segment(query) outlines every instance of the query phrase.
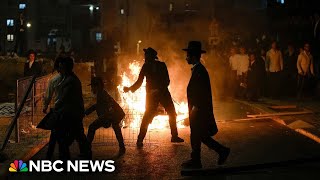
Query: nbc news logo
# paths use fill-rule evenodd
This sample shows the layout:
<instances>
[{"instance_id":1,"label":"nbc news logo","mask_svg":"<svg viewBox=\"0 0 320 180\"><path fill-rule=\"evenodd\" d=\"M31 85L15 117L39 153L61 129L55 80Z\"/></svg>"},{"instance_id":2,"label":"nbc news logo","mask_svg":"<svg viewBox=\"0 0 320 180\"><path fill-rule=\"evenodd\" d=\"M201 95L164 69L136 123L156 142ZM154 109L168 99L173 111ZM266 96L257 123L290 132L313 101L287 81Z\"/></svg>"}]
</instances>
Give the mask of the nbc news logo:
<instances>
[{"instance_id":1,"label":"nbc news logo","mask_svg":"<svg viewBox=\"0 0 320 180\"><path fill-rule=\"evenodd\" d=\"M64 172L114 172L115 170L114 160L99 160L101 161L95 160L96 161L90 160L82 160L68 161L64 162L60 160L55 161L43 160L38 160L34 161L30 160L27 166L27 163L26 163L21 160L14 160L14 162L10 164L9 171L10 172ZM63 166L64 163L66 163L66 166ZM65 167L66 169L62 168Z\"/></svg>"},{"instance_id":2,"label":"nbc news logo","mask_svg":"<svg viewBox=\"0 0 320 180\"><path fill-rule=\"evenodd\" d=\"M28 172L28 168L26 163L25 163L21 160L14 160L14 162L10 164L9 171L10 172Z\"/></svg>"}]
</instances>

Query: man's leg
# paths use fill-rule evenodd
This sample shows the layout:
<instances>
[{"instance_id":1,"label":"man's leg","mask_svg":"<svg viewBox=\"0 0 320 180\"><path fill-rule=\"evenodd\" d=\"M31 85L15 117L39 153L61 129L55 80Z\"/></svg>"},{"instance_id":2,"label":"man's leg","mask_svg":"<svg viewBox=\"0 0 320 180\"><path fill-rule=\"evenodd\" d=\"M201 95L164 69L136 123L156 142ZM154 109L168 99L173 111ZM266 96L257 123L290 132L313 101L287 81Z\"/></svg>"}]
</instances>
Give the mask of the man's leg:
<instances>
[{"instance_id":1,"label":"man's leg","mask_svg":"<svg viewBox=\"0 0 320 180\"><path fill-rule=\"evenodd\" d=\"M68 138L67 133L68 135L68 130L64 128L60 128L54 131L56 132L55 134L57 141L59 145L59 159L63 161L69 160L70 158L69 146L67 140Z\"/></svg>"},{"instance_id":2,"label":"man's leg","mask_svg":"<svg viewBox=\"0 0 320 180\"><path fill-rule=\"evenodd\" d=\"M98 119L96 119L96 120L92 122L89 126L88 130L87 139L90 145L92 143L95 135L96 130L102 127L103 127L104 124L102 120Z\"/></svg>"},{"instance_id":3,"label":"man's leg","mask_svg":"<svg viewBox=\"0 0 320 180\"><path fill-rule=\"evenodd\" d=\"M213 139L209 136L203 136L201 139L201 141L211 149L215 151L219 154L219 158L218 163L219 165L223 164L226 160L230 152L230 149L222 145L218 142Z\"/></svg>"},{"instance_id":4,"label":"man's leg","mask_svg":"<svg viewBox=\"0 0 320 180\"><path fill-rule=\"evenodd\" d=\"M143 145L143 141L146 135L148 128L149 125L152 121L155 115L159 102L159 100L157 96L152 96L147 93L146 98L146 110L142 119L140 127L140 130L137 141L137 145L138 147L142 147Z\"/></svg>"},{"instance_id":5,"label":"man's leg","mask_svg":"<svg viewBox=\"0 0 320 180\"><path fill-rule=\"evenodd\" d=\"M81 122L79 122L74 128L72 133L74 133L74 136L76 140L79 144L80 154L85 156L85 158L91 159L92 157L91 146L86 137L84 133L83 123Z\"/></svg>"},{"instance_id":6,"label":"man's leg","mask_svg":"<svg viewBox=\"0 0 320 180\"><path fill-rule=\"evenodd\" d=\"M176 113L174 105L169 91L165 93L163 97L160 98L160 102L165 109L169 116L169 123L171 131L172 139L171 137L171 142L184 142L184 140L178 137L178 134L176 122Z\"/></svg>"},{"instance_id":7,"label":"man's leg","mask_svg":"<svg viewBox=\"0 0 320 180\"><path fill-rule=\"evenodd\" d=\"M149 110L145 110L147 111L145 112L143 117L142 120L140 127L140 131L138 136L137 145L138 146L140 147L143 146L143 141L146 135L148 128L148 127L155 115L155 111L153 110L154 111Z\"/></svg>"},{"instance_id":8,"label":"man's leg","mask_svg":"<svg viewBox=\"0 0 320 180\"><path fill-rule=\"evenodd\" d=\"M50 136L49 142L48 144L48 148L47 152L46 157L47 160L51 160L55 149L55 145L57 141L55 132L56 131L52 130Z\"/></svg>"},{"instance_id":9,"label":"man's leg","mask_svg":"<svg viewBox=\"0 0 320 180\"><path fill-rule=\"evenodd\" d=\"M297 89L297 98L300 99L303 95L304 81L304 76L299 74L298 76Z\"/></svg>"},{"instance_id":10,"label":"man's leg","mask_svg":"<svg viewBox=\"0 0 320 180\"><path fill-rule=\"evenodd\" d=\"M191 159L183 163L182 166L185 168L202 168L201 159L201 128L200 130L198 126L195 126L195 124L191 119L190 124L190 129L191 131L190 136L192 152L191 153Z\"/></svg>"},{"instance_id":11,"label":"man's leg","mask_svg":"<svg viewBox=\"0 0 320 180\"><path fill-rule=\"evenodd\" d=\"M119 154L118 154L119 156L124 154L125 152L126 151L123 137L120 126L118 122L114 122L116 123L112 123L112 127L115 133L117 140L119 144Z\"/></svg>"}]
</instances>

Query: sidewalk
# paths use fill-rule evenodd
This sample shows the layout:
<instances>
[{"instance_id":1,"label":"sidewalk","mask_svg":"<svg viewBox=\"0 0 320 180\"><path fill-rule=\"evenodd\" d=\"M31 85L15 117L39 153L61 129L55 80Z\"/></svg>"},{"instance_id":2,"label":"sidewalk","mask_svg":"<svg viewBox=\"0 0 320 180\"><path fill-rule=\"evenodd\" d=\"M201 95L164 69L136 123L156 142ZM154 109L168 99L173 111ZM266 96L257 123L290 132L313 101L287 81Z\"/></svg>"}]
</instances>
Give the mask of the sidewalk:
<instances>
[{"instance_id":1,"label":"sidewalk","mask_svg":"<svg viewBox=\"0 0 320 180\"><path fill-rule=\"evenodd\" d=\"M281 100L263 99L258 102L250 102L246 101L238 100L237 101L245 104L257 109L265 114L268 113L276 113L283 112L302 111L304 110L313 112L311 114L295 115L281 116L270 118L277 122L284 125L309 138L319 143L320 143L320 102L311 100L298 101L293 99L285 100ZM298 108L291 108L285 109L281 111L272 109L271 106L295 106Z\"/></svg>"}]
</instances>

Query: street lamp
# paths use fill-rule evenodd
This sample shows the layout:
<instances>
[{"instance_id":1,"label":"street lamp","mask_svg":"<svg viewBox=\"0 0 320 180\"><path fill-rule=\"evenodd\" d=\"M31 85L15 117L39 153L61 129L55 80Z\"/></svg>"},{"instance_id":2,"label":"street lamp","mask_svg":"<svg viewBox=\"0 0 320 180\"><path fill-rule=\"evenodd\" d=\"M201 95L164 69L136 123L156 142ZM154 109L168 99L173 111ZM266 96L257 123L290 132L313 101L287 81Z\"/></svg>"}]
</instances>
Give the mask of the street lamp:
<instances>
[{"instance_id":1,"label":"street lamp","mask_svg":"<svg viewBox=\"0 0 320 180\"><path fill-rule=\"evenodd\" d=\"M89 8L90 11L92 12L94 9L93 5L90 5Z\"/></svg>"},{"instance_id":2,"label":"street lamp","mask_svg":"<svg viewBox=\"0 0 320 180\"><path fill-rule=\"evenodd\" d=\"M142 42L140 39L137 44L137 55L139 55L140 49L140 45Z\"/></svg>"},{"instance_id":3,"label":"street lamp","mask_svg":"<svg viewBox=\"0 0 320 180\"><path fill-rule=\"evenodd\" d=\"M26 24L27 28L31 28L31 23L29 22Z\"/></svg>"}]
</instances>

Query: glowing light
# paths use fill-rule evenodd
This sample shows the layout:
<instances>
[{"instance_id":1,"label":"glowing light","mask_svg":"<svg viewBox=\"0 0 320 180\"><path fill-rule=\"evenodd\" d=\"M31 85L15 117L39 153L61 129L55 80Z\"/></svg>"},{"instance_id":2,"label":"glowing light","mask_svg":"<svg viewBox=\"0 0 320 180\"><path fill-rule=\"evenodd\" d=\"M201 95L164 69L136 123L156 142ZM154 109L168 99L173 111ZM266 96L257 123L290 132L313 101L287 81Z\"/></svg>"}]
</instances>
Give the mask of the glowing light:
<instances>
[{"instance_id":1,"label":"glowing light","mask_svg":"<svg viewBox=\"0 0 320 180\"><path fill-rule=\"evenodd\" d=\"M120 105L126 110L128 110L127 114L127 118L125 122L124 121L124 125L132 128L140 128L141 120L145 111L146 96L146 92L145 88L146 82L144 81L141 87L134 93L130 92L126 93L123 92L123 87L127 86L131 86L138 78L140 70L142 65L136 61L131 62L129 65L127 72L123 72L121 76L122 80L121 84L117 87L120 95L121 99ZM186 102L179 103L174 103L176 109L177 117L177 128L183 128L184 126L183 124L185 119L188 118L188 106ZM165 114L160 114L162 115L157 115L149 126L149 129L164 129L169 127L169 117Z\"/></svg>"},{"instance_id":2,"label":"glowing light","mask_svg":"<svg viewBox=\"0 0 320 180\"><path fill-rule=\"evenodd\" d=\"M31 23L28 22L27 25L28 29L29 28L32 26Z\"/></svg>"}]
</instances>

